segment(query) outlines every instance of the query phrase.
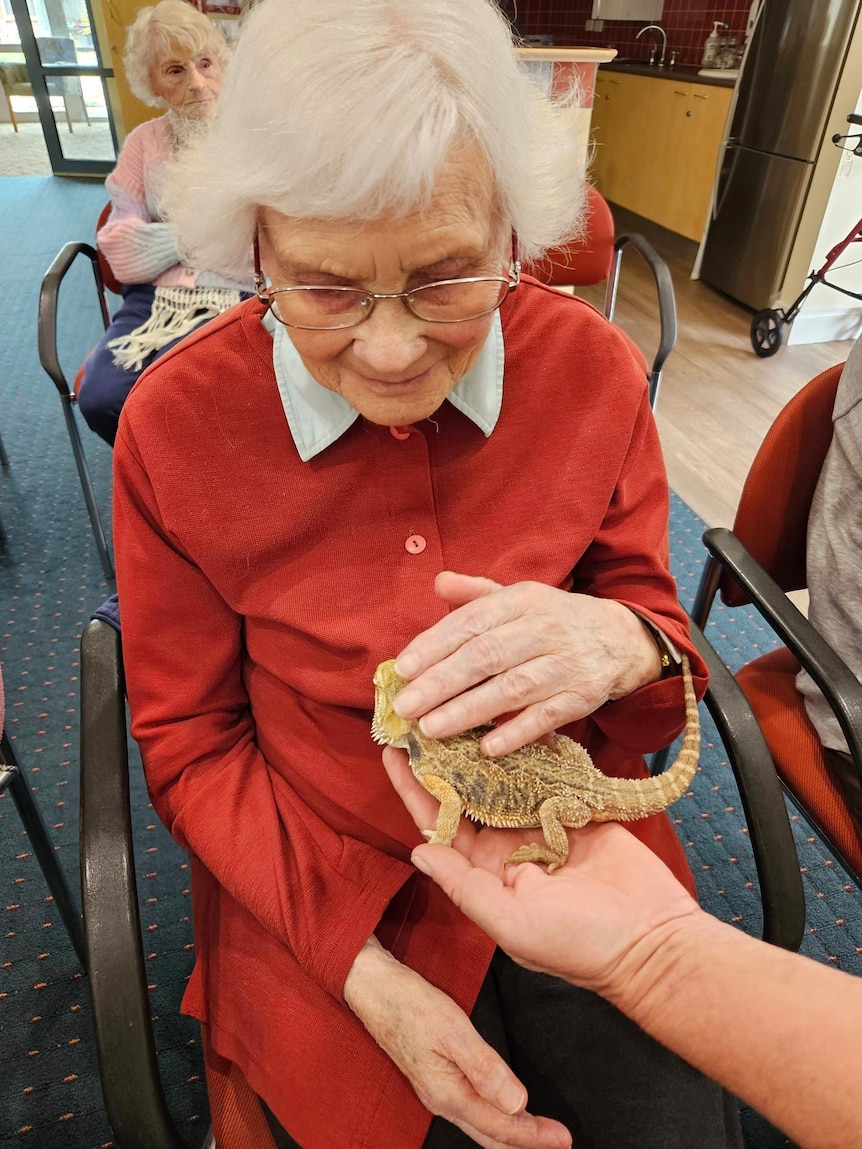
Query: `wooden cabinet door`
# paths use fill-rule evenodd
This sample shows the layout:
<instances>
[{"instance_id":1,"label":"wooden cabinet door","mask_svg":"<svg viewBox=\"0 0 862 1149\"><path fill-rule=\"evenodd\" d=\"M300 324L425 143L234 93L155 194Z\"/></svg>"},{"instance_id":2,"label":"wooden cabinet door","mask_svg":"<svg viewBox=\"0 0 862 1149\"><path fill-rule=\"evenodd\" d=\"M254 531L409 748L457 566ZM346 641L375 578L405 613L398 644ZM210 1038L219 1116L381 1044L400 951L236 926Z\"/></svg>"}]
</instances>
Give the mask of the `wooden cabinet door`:
<instances>
[{"instance_id":1,"label":"wooden cabinet door","mask_svg":"<svg viewBox=\"0 0 862 1149\"><path fill-rule=\"evenodd\" d=\"M631 74L598 72L592 122L592 134L595 145L591 174L597 188L608 200L689 238L699 240L706 221L717 158L733 90L727 88Z\"/></svg>"},{"instance_id":2,"label":"wooden cabinet door","mask_svg":"<svg viewBox=\"0 0 862 1149\"><path fill-rule=\"evenodd\" d=\"M597 187L608 200L651 219L663 209L666 196L666 163L673 131L672 124L675 112L680 119L689 94L687 85L681 96L674 90L681 86L633 74L609 73L605 78L599 118L594 117L596 145L593 176Z\"/></svg>"},{"instance_id":3,"label":"wooden cabinet door","mask_svg":"<svg viewBox=\"0 0 862 1149\"><path fill-rule=\"evenodd\" d=\"M644 141L637 178L636 208L630 209L672 230L677 230L674 224L674 204L680 133L685 120L691 96L691 84L675 80L652 80L647 78L648 91L643 91L638 119Z\"/></svg>"},{"instance_id":4,"label":"wooden cabinet door","mask_svg":"<svg viewBox=\"0 0 862 1149\"><path fill-rule=\"evenodd\" d=\"M593 103L590 125L590 148L588 160L592 174L593 183L599 179L597 173L600 167L603 157L607 150L604 146L604 139L607 132L607 124L610 113L608 109L608 75L599 69L595 76Z\"/></svg>"},{"instance_id":5,"label":"wooden cabinet door","mask_svg":"<svg viewBox=\"0 0 862 1149\"><path fill-rule=\"evenodd\" d=\"M717 161L732 95L732 89L715 86L693 84L686 117L679 136L676 164L678 177L675 181L672 203L674 221L673 230L697 242L701 239L709 208Z\"/></svg>"},{"instance_id":6,"label":"wooden cabinet door","mask_svg":"<svg viewBox=\"0 0 862 1149\"><path fill-rule=\"evenodd\" d=\"M630 77L612 73L602 73L598 71L596 81L593 111L591 119L591 138L593 147L591 169L592 180L606 198L612 198L609 189L613 187L617 172L624 160L619 143L619 133L628 113L628 100L626 94L626 82Z\"/></svg>"}]
</instances>

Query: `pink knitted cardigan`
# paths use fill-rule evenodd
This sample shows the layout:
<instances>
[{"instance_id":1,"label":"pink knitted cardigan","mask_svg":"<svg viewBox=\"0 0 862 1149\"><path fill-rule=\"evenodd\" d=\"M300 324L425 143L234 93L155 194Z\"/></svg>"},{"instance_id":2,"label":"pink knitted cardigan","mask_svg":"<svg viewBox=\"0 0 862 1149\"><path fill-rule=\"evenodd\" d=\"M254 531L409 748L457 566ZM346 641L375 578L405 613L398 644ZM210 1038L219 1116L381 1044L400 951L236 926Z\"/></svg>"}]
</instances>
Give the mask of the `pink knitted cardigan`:
<instances>
[{"instance_id":1,"label":"pink knitted cardigan","mask_svg":"<svg viewBox=\"0 0 862 1149\"><path fill-rule=\"evenodd\" d=\"M170 117L165 115L139 125L128 136L121 150L117 165L105 182L111 198L111 214L99 233L98 242L117 278L125 284L149 283L159 286L197 286L198 273L185 270L180 261L173 226L160 220L159 203L168 169L174 158L174 133Z\"/></svg>"}]
</instances>

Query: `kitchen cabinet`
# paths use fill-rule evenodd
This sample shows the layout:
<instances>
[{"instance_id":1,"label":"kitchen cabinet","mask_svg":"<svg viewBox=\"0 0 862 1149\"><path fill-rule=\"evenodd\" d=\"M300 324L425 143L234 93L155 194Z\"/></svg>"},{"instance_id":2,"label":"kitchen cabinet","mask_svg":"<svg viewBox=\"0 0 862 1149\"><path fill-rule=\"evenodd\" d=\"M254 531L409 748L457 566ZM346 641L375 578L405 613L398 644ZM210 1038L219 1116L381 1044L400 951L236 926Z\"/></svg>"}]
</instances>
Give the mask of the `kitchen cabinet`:
<instances>
[{"instance_id":1,"label":"kitchen cabinet","mask_svg":"<svg viewBox=\"0 0 862 1149\"><path fill-rule=\"evenodd\" d=\"M707 217L716 164L732 93L732 88L696 83L667 74L657 78L600 70L597 76L591 130L595 146L592 170L594 182L605 198L691 239L699 241Z\"/></svg>"}]
</instances>

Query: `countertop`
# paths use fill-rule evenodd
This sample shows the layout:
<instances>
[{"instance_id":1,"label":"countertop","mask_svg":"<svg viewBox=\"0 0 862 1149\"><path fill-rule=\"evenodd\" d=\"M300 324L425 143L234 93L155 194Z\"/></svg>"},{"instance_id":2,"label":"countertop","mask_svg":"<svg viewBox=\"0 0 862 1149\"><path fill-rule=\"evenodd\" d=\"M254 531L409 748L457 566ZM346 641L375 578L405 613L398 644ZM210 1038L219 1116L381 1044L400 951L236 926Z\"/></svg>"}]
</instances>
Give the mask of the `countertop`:
<instances>
[{"instance_id":1,"label":"countertop","mask_svg":"<svg viewBox=\"0 0 862 1149\"><path fill-rule=\"evenodd\" d=\"M623 72L660 79L680 81L720 87L731 88L736 84L736 73L723 77L698 75L699 66L678 64L661 68L656 65L650 65L644 60L613 59L601 64L602 71Z\"/></svg>"},{"instance_id":2,"label":"countertop","mask_svg":"<svg viewBox=\"0 0 862 1149\"><path fill-rule=\"evenodd\" d=\"M516 52L519 59L531 61L556 61L604 64L613 60L617 53L615 49L558 45L552 46L525 46L517 47Z\"/></svg>"}]
</instances>

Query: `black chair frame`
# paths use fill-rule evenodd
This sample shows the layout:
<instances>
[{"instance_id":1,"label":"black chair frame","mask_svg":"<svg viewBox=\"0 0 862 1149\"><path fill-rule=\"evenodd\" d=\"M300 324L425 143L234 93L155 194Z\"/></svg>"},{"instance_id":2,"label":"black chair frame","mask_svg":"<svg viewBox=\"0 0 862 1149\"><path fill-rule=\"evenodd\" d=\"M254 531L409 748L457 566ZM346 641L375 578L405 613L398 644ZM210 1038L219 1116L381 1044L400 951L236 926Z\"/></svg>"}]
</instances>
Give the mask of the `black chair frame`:
<instances>
[{"instance_id":1,"label":"black chair frame","mask_svg":"<svg viewBox=\"0 0 862 1149\"><path fill-rule=\"evenodd\" d=\"M67 880L58 860L39 809L23 775L12 741L4 729L0 743L0 793L8 791L12 798L57 908L82 967L86 968L86 950L80 912L75 905Z\"/></svg>"},{"instance_id":2,"label":"black chair frame","mask_svg":"<svg viewBox=\"0 0 862 1149\"><path fill-rule=\"evenodd\" d=\"M0 437L0 467L8 471L10 464L7 452L1 436ZM7 541L7 535L1 519L0 521L0 553L4 549Z\"/></svg>"},{"instance_id":3,"label":"black chair frame","mask_svg":"<svg viewBox=\"0 0 862 1149\"><path fill-rule=\"evenodd\" d=\"M782 789L772 757L760 727L743 692L728 668L696 624L692 623L691 634L694 645L707 665L710 682L704 701L719 731L738 787L749 833L760 890L763 913L762 940L792 951L799 950L805 926L805 900L798 858Z\"/></svg>"},{"instance_id":4,"label":"black chair frame","mask_svg":"<svg viewBox=\"0 0 862 1149\"><path fill-rule=\"evenodd\" d=\"M671 275L667 265L647 240L639 232L620 235L614 242L613 259L607 282L603 311L607 319L613 323L625 249L630 246L638 252L647 263L652 273L657 291L660 331L659 344L647 374L650 406L655 410L658 399L663 368L677 341L677 319L675 297Z\"/></svg>"},{"instance_id":5,"label":"black chair frame","mask_svg":"<svg viewBox=\"0 0 862 1149\"><path fill-rule=\"evenodd\" d=\"M82 638L81 652L80 839L82 895L86 946L101 1082L109 1122L121 1149L189 1149L170 1116L160 1078L152 1026L135 878L124 682L120 634L106 622L96 619L89 623ZM214 1144L209 1133L204 1149Z\"/></svg>"},{"instance_id":6,"label":"black chair frame","mask_svg":"<svg viewBox=\"0 0 862 1149\"><path fill-rule=\"evenodd\" d=\"M852 759L862 780L862 684L831 646L765 570L751 555L735 534L727 528L711 528L704 533L703 540L710 556L702 576L691 615L699 626L705 626L723 575L729 575L743 591L782 641L806 669L829 703L845 736ZM849 864L826 830L805 810L805 814L819 835L840 859L858 885L862 886L862 874ZM799 802L788 788L790 799Z\"/></svg>"},{"instance_id":7,"label":"black chair frame","mask_svg":"<svg viewBox=\"0 0 862 1149\"><path fill-rule=\"evenodd\" d=\"M39 297L38 343L40 363L55 385L58 391L78 473L105 578L113 581L114 571L106 535L102 522L89 469L87 464L80 433L73 409L76 404L76 397L60 364L57 341L57 312L60 287L67 273L79 255L89 259L92 267L104 329L110 325L110 316L106 289L99 264L97 251L92 245L82 242L68 242L60 251L44 275Z\"/></svg>"}]
</instances>

